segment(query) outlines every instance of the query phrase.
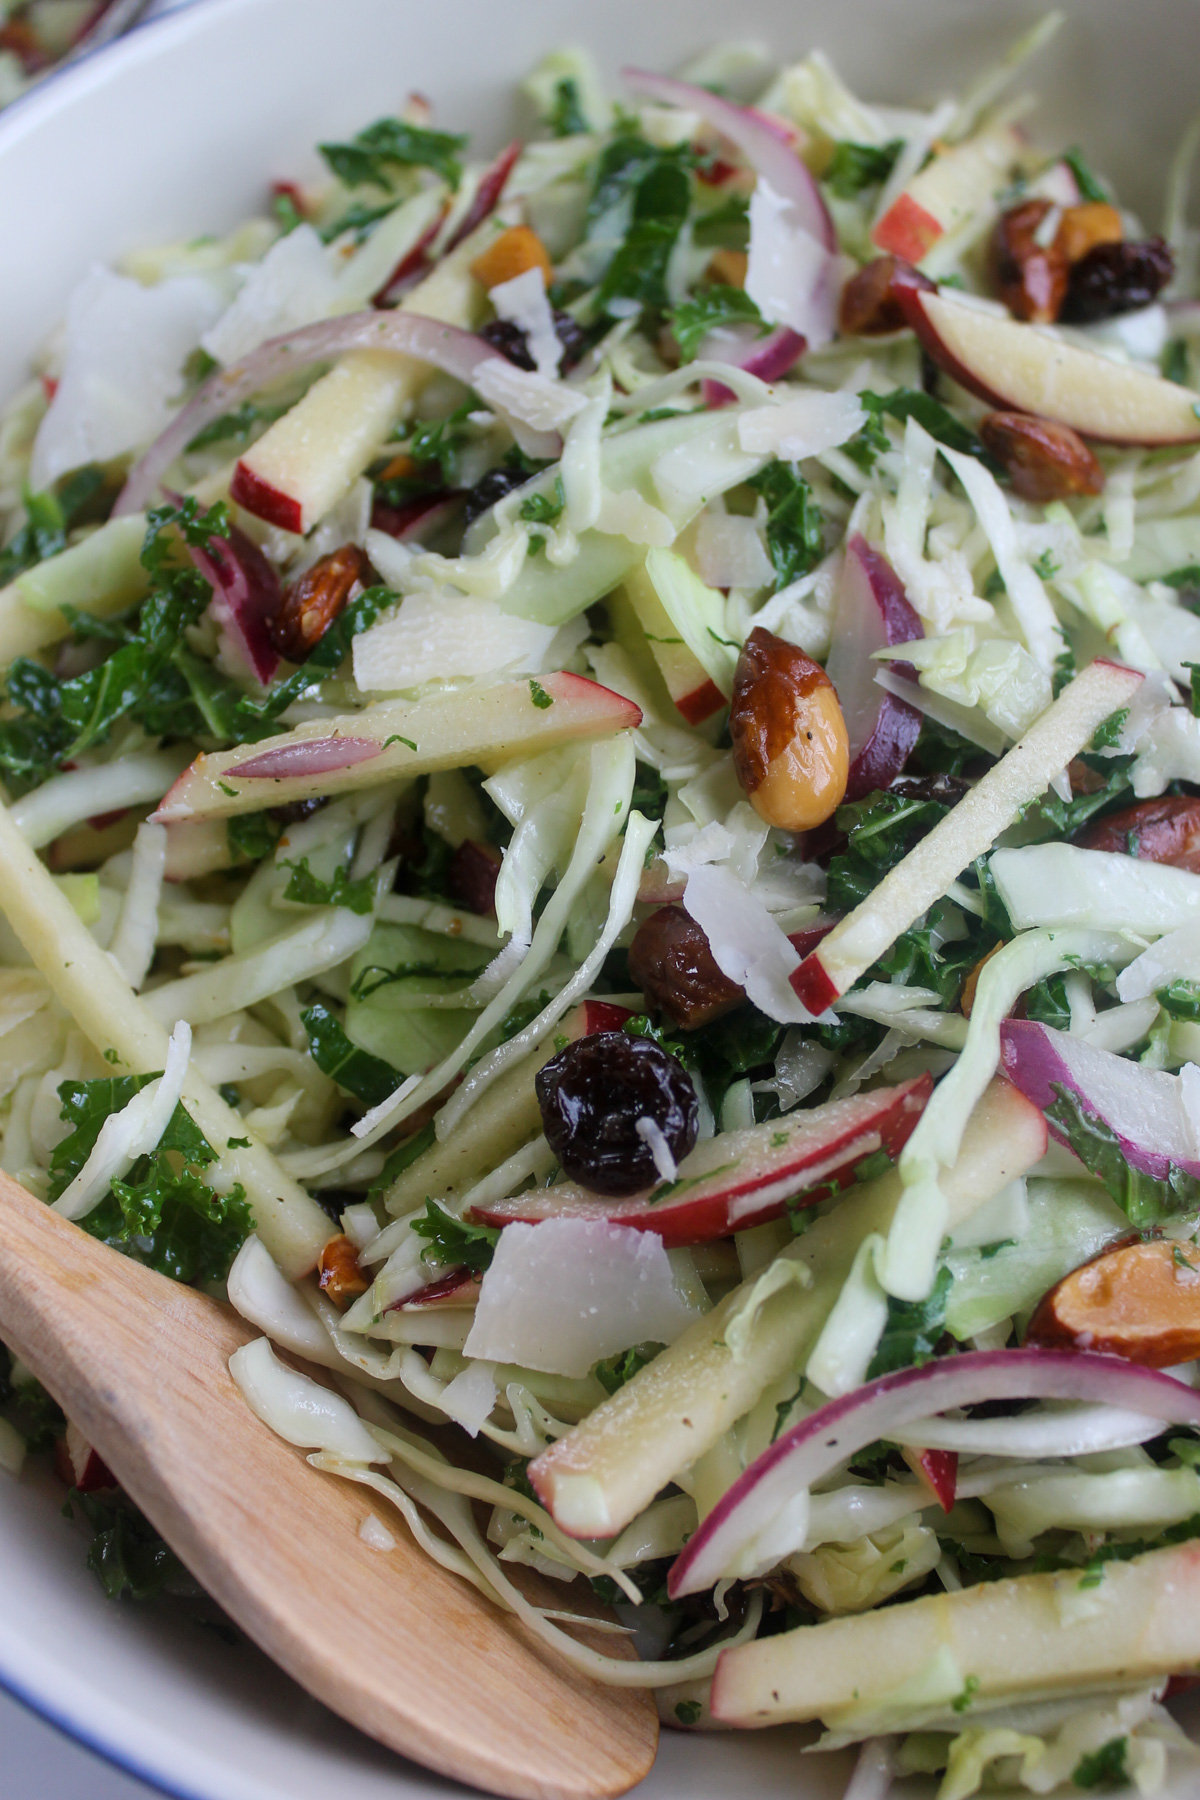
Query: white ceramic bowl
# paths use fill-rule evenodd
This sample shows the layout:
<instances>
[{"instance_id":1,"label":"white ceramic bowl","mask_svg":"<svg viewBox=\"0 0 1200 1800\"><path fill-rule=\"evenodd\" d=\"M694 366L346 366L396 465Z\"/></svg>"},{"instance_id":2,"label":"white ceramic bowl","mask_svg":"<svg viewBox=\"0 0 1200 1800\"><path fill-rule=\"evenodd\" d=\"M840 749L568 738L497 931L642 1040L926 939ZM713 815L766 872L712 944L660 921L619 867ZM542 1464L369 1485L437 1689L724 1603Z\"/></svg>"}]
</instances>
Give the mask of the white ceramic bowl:
<instances>
[{"instance_id":1,"label":"white ceramic bowl","mask_svg":"<svg viewBox=\"0 0 1200 1800\"><path fill-rule=\"evenodd\" d=\"M611 71L626 60L663 68L717 37L760 37L787 58L822 45L855 88L872 97L908 102L960 87L1038 9L1009 0L737 0L478 0L203 0L44 85L0 119L0 395L24 379L29 358L89 263L150 242L224 229L260 205L266 180L307 171L316 140L349 133L420 89L434 98L440 123L471 131L478 148L495 147L512 124L514 83L554 43L588 42ZM160 1607L111 1606L83 1564L83 1537L60 1517L61 1489L35 1474L16 1484L0 1477L0 1683L115 1761L178 1794L209 1800L302 1800L335 1792L344 1800L444 1795L461 1791L372 1745L313 1702L250 1647L233 1648ZM1033 72L1047 142L1082 142L1154 227L1165 166L1195 102L1193 54L1200 17L1195 0L1066 0L1071 22ZM638 1793L648 1800L722 1800L753 1788L761 1800L834 1800L846 1778L847 1758L797 1758L801 1740L787 1731L750 1738L665 1736L657 1768ZM287 1529L264 1495L264 1529Z\"/></svg>"}]
</instances>

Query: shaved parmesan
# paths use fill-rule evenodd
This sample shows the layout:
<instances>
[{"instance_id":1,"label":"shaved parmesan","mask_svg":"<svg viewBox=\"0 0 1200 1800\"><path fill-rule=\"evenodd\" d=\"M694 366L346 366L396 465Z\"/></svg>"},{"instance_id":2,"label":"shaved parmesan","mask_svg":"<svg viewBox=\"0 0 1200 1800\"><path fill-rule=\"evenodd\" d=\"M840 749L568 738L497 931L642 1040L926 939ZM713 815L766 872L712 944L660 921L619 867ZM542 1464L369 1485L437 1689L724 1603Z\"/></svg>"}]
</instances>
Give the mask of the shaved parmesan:
<instances>
[{"instance_id":1,"label":"shaved parmesan","mask_svg":"<svg viewBox=\"0 0 1200 1800\"><path fill-rule=\"evenodd\" d=\"M512 1224L503 1230L492 1264L484 1276L472 1327L464 1354L574 1377L584 1377L597 1361L642 1342L671 1343L696 1316L677 1289L667 1253L657 1235L593 1220L549 1219L536 1225Z\"/></svg>"},{"instance_id":2,"label":"shaved parmesan","mask_svg":"<svg viewBox=\"0 0 1200 1800\"><path fill-rule=\"evenodd\" d=\"M801 389L772 404L743 411L738 420L738 443L749 454L774 456L793 462L840 446L861 429L867 416L856 395L838 392L829 393L814 389Z\"/></svg>"},{"instance_id":3,"label":"shaved parmesan","mask_svg":"<svg viewBox=\"0 0 1200 1800\"><path fill-rule=\"evenodd\" d=\"M250 1408L260 1420L285 1441L304 1448L322 1451L362 1465L390 1460L345 1399L279 1361L266 1338L258 1338L239 1348L229 1359L229 1372Z\"/></svg>"},{"instance_id":4,"label":"shaved parmesan","mask_svg":"<svg viewBox=\"0 0 1200 1800\"><path fill-rule=\"evenodd\" d=\"M211 283L198 277L175 277L150 288L96 264L75 290L67 307L65 357L57 390L37 432L30 472L30 485L39 491L70 470L92 462L106 462L155 438L168 424L183 387L182 365L220 310L221 300Z\"/></svg>"},{"instance_id":5,"label":"shaved parmesan","mask_svg":"<svg viewBox=\"0 0 1200 1800\"><path fill-rule=\"evenodd\" d=\"M563 428L587 403L587 395L539 373L522 370L498 357L482 364L473 377L474 390L490 405L507 416L539 431L553 431Z\"/></svg>"},{"instance_id":6,"label":"shaved parmesan","mask_svg":"<svg viewBox=\"0 0 1200 1800\"><path fill-rule=\"evenodd\" d=\"M750 201L749 216L750 231L749 256L745 290L768 322L790 326L807 339L809 349L819 348L834 337L837 293L836 261L821 242L796 221L793 205L760 176Z\"/></svg>"},{"instance_id":7,"label":"shaved parmesan","mask_svg":"<svg viewBox=\"0 0 1200 1800\"><path fill-rule=\"evenodd\" d=\"M244 279L237 297L201 340L202 348L224 366L237 362L270 338L288 333L337 311L338 285L331 258L315 229L304 223L277 241L261 261L242 271Z\"/></svg>"},{"instance_id":8,"label":"shaved parmesan","mask_svg":"<svg viewBox=\"0 0 1200 1800\"><path fill-rule=\"evenodd\" d=\"M524 334L528 350L539 376L552 380L558 375L563 347L558 337L542 271L536 264L518 276L491 289L489 297L499 317L515 326Z\"/></svg>"},{"instance_id":9,"label":"shaved parmesan","mask_svg":"<svg viewBox=\"0 0 1200 1800\"><path fill-rule=\"evenodd\" d=\"M353 641L354 680L362 691L398 692L414 688L432 680L539 670L556 628L507 614L494 601L439 590L421 590L406 596L394 616L357 635Z\"/></svg>"},{"instance_id":10,"label":"shaved parmesan","mask_svg":"<svg viewBox=\"0 0 1200 1800\"><path fill-rule=\"evenodd\" d=\"M718 512L705 512L701 517L696 531L695 546L698 571L703 581L713 588L728 589L734 587L755 590L773 581L773 567L767 554L756 522L749 517Z\"/></svg>"},{"instance_id":11,"label":"shaved parmesan","mask_svg":"<svg viewBox=\"0 0 1200 1800\"><path fill-rule=\"evenodd\" d=\"M813 1017L795 995L788 979L801 959L780 927L763 905L729 869L707 864L691 870L684 896L684 908L706 933L715 961L725 976L742 986L755 1005L773 1019L787 1024L812 1024Z\"/></svg>"}]
</instances>

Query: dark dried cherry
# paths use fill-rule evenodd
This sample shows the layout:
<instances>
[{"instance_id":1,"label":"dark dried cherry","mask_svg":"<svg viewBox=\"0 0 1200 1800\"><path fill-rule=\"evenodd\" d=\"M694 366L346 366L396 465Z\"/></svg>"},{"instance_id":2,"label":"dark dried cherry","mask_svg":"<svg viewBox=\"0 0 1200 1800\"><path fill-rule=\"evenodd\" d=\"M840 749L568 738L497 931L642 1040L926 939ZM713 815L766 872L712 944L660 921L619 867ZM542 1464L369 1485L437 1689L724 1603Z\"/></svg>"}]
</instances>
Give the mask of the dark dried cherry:
<instances>
[{"instance_id":1,"label":"dark dried cherry","mask_svg":"<svg viewBox=\"0 0 1200 1800\"><path fill-rule=\"evenodd\" d=\"M482 326L478 334L516 366L526 371L533 371L536 366L528 347L527 334L511 321L496 319ZM555 309L553 316L555 331L561 345L560 372L565 372L577 364L587 348L587 332L572 315Z\"/></svg>"},{"instance_id":2,"label":"dark dried cherry","mask_svg":"<svg viewBox=\"0 0 1200 1800\"><path fill-rule=\"evenodd\" d=\"M676 1024L685 1029L695 1029L728 1013L746 997L743 989L724 975L717 966L703 928L678 905L665 905L657 908L641 923L628 951L629 974L652 1006L667 1013Z\"/></svg>"},{"instance_id":3,"label":"dark dried cherry","mask_svg":"<svg viewBox=\"0 0 1200 1800\"><path fill-rule=\"evenodd\" d=\"M450 898L473 913L485 916L495 913L495 889L501 865L501 853L491 844L465 839L451 857L446 874L446 891Z\"/></svg>"},{"instance_id":4,"label":"dark dried cherry","mask_svg":"<svg viewBox=\"0 0 1200 1800\"><path fill-rule=\"evenodd\" d=\"M467 493L463 513L463 524L467 526L511 492L532 478L528 471L502 464L488 471Z\"/></svg>"},{"instance_id":5,"label":"dark dried cherry","mask_svg":"<svg viewBox=\"0 0 1200 1800\"><path fill-rule=\"evenodd\" d=\"M680 1063L652 1040L614 1031L577 1039L548 1061L536 1076L536 1089L545 1135L565 1175L596 1193L621 1197L653 1186L659 1178L652 1150L638 1130L639 1121L650 1120L659 1128L674 1159L679 1162L694 1146L698 1131L698 1103L695 1087Z\"/></svg>"},{"instance_id":6,"label":"dark dried cherry","mask_svg":"<svg viewBox=\"0 0 1200 1800\"><path fill-rule=\"evenodd\" d=\"M1174 275L1174 260L1170 247L1162 237L1142 241L1098 244L1071 267L1066 294L1058 317L1064 322L1087 324L1150 305Z\"/></svg>"}]
</instances>

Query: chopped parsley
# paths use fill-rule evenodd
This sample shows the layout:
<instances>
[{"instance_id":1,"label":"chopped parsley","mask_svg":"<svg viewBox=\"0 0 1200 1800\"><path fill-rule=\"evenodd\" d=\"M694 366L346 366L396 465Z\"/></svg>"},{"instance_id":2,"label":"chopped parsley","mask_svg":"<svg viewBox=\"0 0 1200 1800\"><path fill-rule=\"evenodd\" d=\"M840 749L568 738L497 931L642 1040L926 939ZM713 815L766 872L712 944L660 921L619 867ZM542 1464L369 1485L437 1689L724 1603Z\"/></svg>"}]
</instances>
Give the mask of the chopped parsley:
<instances>
[{"instance_id":1,"label":"chopped parsley","mask_svg":"<svg viewBox=\"0 0 1200 1800\"><path fill-rule=\"evenodd\" d=\"M694 296L676 306L670 315L671 329L685 363L695 359L706 337L714 330L734 325L753 325L761 336L769 329L754 301L741 288L715 284L699 290Z\"/></svg>"},{"instance_id":2,"label":"chopped parsley","mask_svg":"<svg viewBox=\"0 0 1200 1800\"><path fill-rule=\"evenodd\" d=\"M467 144L467 137L417 127L393 117L378 120L346 142L324 142L317 147L332 173L350 187L369 184L393 190L392 173L399 168L428 167L443 178L451 188L457 188L463 174L460 154Z\"/></svg>"}]
</instances>

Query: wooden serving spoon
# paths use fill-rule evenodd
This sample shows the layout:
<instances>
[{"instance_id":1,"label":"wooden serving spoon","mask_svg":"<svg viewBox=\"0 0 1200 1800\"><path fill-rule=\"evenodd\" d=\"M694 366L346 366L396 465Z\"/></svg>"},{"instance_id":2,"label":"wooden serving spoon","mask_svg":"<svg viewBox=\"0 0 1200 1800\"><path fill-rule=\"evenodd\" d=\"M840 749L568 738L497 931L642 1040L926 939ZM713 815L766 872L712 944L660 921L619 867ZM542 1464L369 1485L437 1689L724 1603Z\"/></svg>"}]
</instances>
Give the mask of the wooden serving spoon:
<instances>
[{"instance_id":1,"label":"wooden serving spoon","mask_svg":"<svg viewBox=\"0 0 1200 1800\"><path fill-rule=\"evenodd\" d=\"M591 1800L626 1792L652 1767L658 1720L648 1692L601 1687L563 1666L518 1623L424 1554L399 1525L397 1548L384 1555L361 1540L358 1526L379 1504L362 1489L317 1471L251 1413L227 1372L228 1356L257 1333L223 1304L148 1270L102 1245L0 1174L0 1335L63 1407L192 1574L255 1643L311 1694L375 1739L445 1775L521 1800Z\"/></svg>"}]
</instances>

